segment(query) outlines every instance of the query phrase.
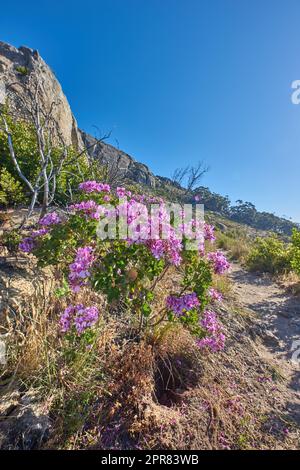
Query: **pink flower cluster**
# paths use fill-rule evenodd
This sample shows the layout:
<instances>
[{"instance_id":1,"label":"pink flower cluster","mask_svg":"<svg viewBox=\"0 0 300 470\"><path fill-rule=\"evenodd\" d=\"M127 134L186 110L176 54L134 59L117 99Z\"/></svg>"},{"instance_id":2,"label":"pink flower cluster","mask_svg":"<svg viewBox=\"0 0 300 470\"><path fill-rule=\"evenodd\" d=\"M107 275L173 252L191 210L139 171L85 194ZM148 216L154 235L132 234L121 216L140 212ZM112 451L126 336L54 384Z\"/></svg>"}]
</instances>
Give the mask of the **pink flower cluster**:
<instances>
[{"instance_id":1,"label":"pink flower cluster","mask_svg":"<svg viewBox=\"0 0 300 470\"><path fill-rule=\"evenodd\" d=\"M127 196L130 197L131 197L132 194L131 191L127 191L126 188L122 187L117 187L116 192L116 193L119 198L123 198Z\"/></svg>"},{"instance_id":2,"label":"pink flower cluster","mask_svg":"<svg viewBox=\"0 0 300 470\"><path fill-rule=\"evenodd\" d=\"M35 239L48 233L49 231L48 227L52 225L56 225L62 222L60 216L56 212L52 212L47 214L39 220L39 225L43 227L31 233L30 237L26 237L19 243L19 249L24 252L29 253L35 248L36 244Z\"/></svg>"},{"instance_id":3,"label":"pink flower cluster","mask_svg":"<svg viewBox=\"0 0 300 470\"><path fill-rule=\"evenodd\" d=\"M49 231L50 230L44 227L42 228L37 230L33 232L32 232L31 236L32 238L36 238L44 235L48 233Z\"/></svg>"},{"instance_id":4,"label":"pink flower cluster","mask_svg":"<svg viewBox=\"0 0 300 470\"><path fill-rule=\"evenodd\" d=\"M54 225L61 223L62 221L59 215L55 212L50 212L52 213L47 214L42 218L39 221L39 225L43 226L47 226Z\"/></svg>"},{"instance_id":5,"label":"pink flower cluster","mask_svg":"<svg viewBox=\"0 0 300 470\"><path fill-rule=\"evenodd\" d=\"M219 351L223 349L225 344L225 336L222 331L222 326L218 321L216 313L212 311L208 310L204 312L204 318L200 321L201 326L205 329L208 334L207 336L201 339L196 342L199 348L204 349L209 349L213 352Z\"/></svg>"},{"instance_id":6,"label":"pink flower cluster","mask_svg":"<svg viewBox=\"0 0 300 470\"><path fill-rule=\"evenodd\" d=\"M99 192L110 192L110 188L111 189L109 184L101 183L99 183L95 181L86 181L79 184L79 189L86 193Z\"/></svg>"},{"instance_id":7,"label":"pink flower cluster","mask_svg":"<svg viewBox=\"0 0 300 470\"><path fill-rule=\"evenodd\" d=\"M75 261L69 266L70 270L69 277L69 281L71 288L73 292L78 292L82 286L86 285L88 279L90 275L90 271L89 270L94 260L93 248L89 246L86 246L78 249L76 254Z\"/></svg>"},{"instance_id":8,"label":"pink flower cluster","mask_svg":"<svg viewBox=\"0 0 300 470\"><path fill-rule=\"evenodd\" d=\"M48 233L48 229L44 228L42 228L32 232L31 236L27 237L24 238L19 244L19 249L24 252L26 253L30 253L36 246L36 244L35 239Z\"/></svg>"},{"instance_id":9,"label":"pink flower cluster","mask_svg":"<svg viewBox=\"0 0 300 470\"><path fill-rule=\"evenodd\" d=\"M222 294L213 288L211 288L208 290L208 294L211 299L211 300L215 301L220 302L224 299L223 298Z\"/></svg>"},{"instance_id":10,"label":"pink flower cluster","mask_svg":"<svg viewBox=\"0 0 300 470\"><path fill-rule=\"evenodd\" d=\"M157 259L166 258L172 265L179 266L182 260L180 253L183 247L181 241L174 236L170 236L169 240L150 240L146 243L150 250L153 256Z\"/></svg>"},{"instance_id":11,"label":"pink flower cluster","mask_svg":"<svg viewBox=\"0 0 300 470\"><path fill-rule=\"evenodd\" d=\"M93 219L94 219L98 220L100 217L102 209L102 206L98 205L95 201L91 200L87 200L89 201L84 201L69 206L68 209L72 211L76 211L82 212L87 216Z\"/></svg>"},{"instance_id":12,"label":"pink flower cluster","mask_svg":"<svg viewBox=\"0 0 300 470\"><path fill-rule=\"evenodd\" d=\"M156 259L160 259L164 258L172 264L178 266L182 260L181 253L183 249L183 236L189 238L194 238L196 234L204 232L204 239L209 240L213 242L215 239L213 226L192 220L188 223L184 224L179 223L179 227L175 230L170 222L170 213L162 199L145 195L133 195L123 187L118 187L115 192L119 198L128 198L114 209L110 210L98 204L93 200L85 201L71 205L68 209L84 213L88 217L98 220L104 215L113 218L117 216L119 221L123 219L127 224L129 230L127 241L129 243L142 243L146 245ZM79 188L87 193L105 191L110 192L109 185L92 181L87 181L80 184ZM146 205L153 203L158 204L158 212L156 214L155 229L153 224L152 217L148 213ZM199 239L199 253L202 257L204 253L203 240Z\"/></svg>"},{"instance_id":13,"label":"pink flower cluster","mask_svg":"<svg viewBox=\"0 0 300 470\"><path fill-rule=\"evenodd\" d=\"M213 225L207 224L205 222L204 227L204 239L210 241L210 242L214 242L216 239L215 234L214 236L214 231L215 229Z\"/></svg>"},{"instance_id":14,"label":"pink flower cluster","mask_svg":"<svg viewBox=\"0 0 300 470\"><path fill-rule=\"evenodd\" d=\"M99 315L98 308L94 306L90 307L85 307L81 304L73 306L73 305L67 307L63 313L60 318L60 323L61 331L65 333L67 332L74 326L78 334L81 335L86 329L91 327L97 322Z\"/></svg>"},{"instance_id":15,"label":"pink flower cluster","mask_svg":"<svg viewBox=\"0 0 300 470\"><path fill-rule=\"evenodd\" d=\"M117 216L124 219L127 222L129 234L128 243L141 243L146 245L156 259L166 258L171 263L175 265L179 265L181 261L180 253L183 247L181 237L178 236L170 223L170 216L163 203L160 203L157 221L158 227L155 229L159 232L155 234L152 220L148 213L146 207L143 203L153 202L153 198L133 196L131 199L117 206L116 211ZM119 194L123 195L124 188L119 188ZM160 229L164 235L163 238L159 238ZM154 200L157 204L157 199Z\"/></svg>"},{"instance_id":16,"label":"pink flower cluster","mask_svg":"<svg viewBox=\"0 0 300 470\"><path fill-rule=\"evenodd\" d=\"M175 314L175 315L179 317L183 315L184 315L184 313L193 309L199 306L200 304L199 300L196 294L194 293L190 293L192 294L187 294L180 297L176 296L170 296L168 297L166 302L168 309L172 310Z\"/></svg>"},{"instance_id":17,"label":"pink flower cluster","mask_svg":"<svg viewBox=\"0 0 300 470\"><path fill-rule=\"evenodd\" d=\"M230 267L230 265L225 256L222 252L218 251L216 252L212 252L208 253L207 257L209 261L213 262L214 272L217 274L224 274Z\"/></svg>"},{"instance_id":18,"label":"pink flower cluster","mask_svg":"<svg viewBox=\"0 0 300 470\"><path fill-rule=\"evenodd\" d=\"M25 253L29 253L34 249L35 245L34 239L31 237L25 237L19 244L19 249Z\"/></svg>"}]
</instances>

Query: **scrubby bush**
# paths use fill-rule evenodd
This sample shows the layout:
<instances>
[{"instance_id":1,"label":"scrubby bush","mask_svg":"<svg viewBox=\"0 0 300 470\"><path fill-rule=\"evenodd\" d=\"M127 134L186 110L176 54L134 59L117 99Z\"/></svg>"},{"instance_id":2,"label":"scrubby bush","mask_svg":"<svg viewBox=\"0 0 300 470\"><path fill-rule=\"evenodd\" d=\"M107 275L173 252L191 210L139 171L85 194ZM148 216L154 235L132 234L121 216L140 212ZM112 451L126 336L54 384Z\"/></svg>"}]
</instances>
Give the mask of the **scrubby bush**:
<instances>
[{"instance_id":1,"label":"scrubby bush","mask_svg":"<svg viewBox=\"0 0 300 470\"><path fill-rule=\"evenodd\" d=\"M7 206L20 203L25 201L26 199L22 186L19 181L16 180L9 172L9 171L4 168L0 169L0 205Z\"/></svg>"},{"instance_id":2,"label":"scrubby bush","mask_svg":"<svg viewBox=\"0 0 300 470\"><path fill-rule=\"evenodd\" d=\"M70 146L66 149L67 156L62 165L55 181L55 202L62 204L66 204L73 196L73 191L77 192L77 188L80 181L89 175L94 174L98 177L103 176L105 170L98 162L92 163L88 162L85 153L79 155L77 150ZM22 174L31 182L35 181L41 170L41 167L36 132L32 124L20 119L14 120L7 111L5 115L12 137L15 154ZM24 182L19 176L10 154L6 133L0 129L0 204L5 205L9 205L27 202L30 196L28 188ZM48 169L52 166L58 169L62 153L62 148L53 146L51 153L51 162ZM41 203L43 196L42 188L38 195L38 199ZM49 188L52 189L52 181Z\"/></svg>"},{"instance_id":3,"label":"scrubby bush","mask_svg":"<svg viewBox=\"0 0 300 470\"><path fill-rule=\"evenodd\" d=\"M251 247L251 242L244 234L233 231L233 232L224 233L222 232L218 233L217 238L217 246L222 249L228 252L229 257L233 260L237 260L242 262L246 259L249 254Z\"/></svg>"},{"instance_id":4,"label":"scrubby bush","mask_svg":"<svg viewBox=\"0 0 300 470\"><path fill-rule=\"evenodd\" d=\"M20 230L15 229L14 230L4 231L0 238L0 245L1 245L5 246L8 250L10 252L17 252L18 250L19 244L21 241L22 237L19 231Z\"/></svg>"},{"instance_id":5,"label":"scrubby bush","mask_svg":"<svg viewBox=\"0 0 300 470\"><path fill-rule=\"evenodd\" d=\"M16 69L17 72L24 76L28 74L29 72L27 67L23 66L17 66Z\"/></svg>"},{"instance_id":6,"label":"scrubby bush","mask_svg":"<svg viewBox=\"0 0 300 470\"><path fill-rule=\"evenodd\" d=\"M246 260L246 264L250 271L254 271L265 272L273 274L282 273L287 270L290 270L291 266L291 255L289 247L275 235L264 238L257 238L254 243L252 248Z\"/></svg>"},{"instance_id":7,"label":"scrubby bush","mask_svg":"<svg viewBox=\"0 0 300 470\"><path fill-rule=\"evenodd\" d=\"M294 272L295 271L299 276L300 274L300 231L294 229L292 235L292 240L290 252L291 252L291 266Z\"/></svg>"}]
</instances>

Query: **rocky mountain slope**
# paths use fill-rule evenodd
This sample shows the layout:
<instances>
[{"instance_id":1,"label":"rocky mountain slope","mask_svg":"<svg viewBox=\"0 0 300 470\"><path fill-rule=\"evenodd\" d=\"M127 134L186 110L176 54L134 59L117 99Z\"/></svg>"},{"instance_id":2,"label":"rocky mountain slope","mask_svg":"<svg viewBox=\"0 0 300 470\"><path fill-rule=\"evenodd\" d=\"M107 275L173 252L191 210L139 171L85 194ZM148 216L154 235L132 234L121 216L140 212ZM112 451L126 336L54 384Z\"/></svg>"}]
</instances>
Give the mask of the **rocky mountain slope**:
<instances>
[{"instance_id":1,"label":"rocky mountain slope","mask_svg":"<svg viewBox=\"0 0 300 470\"><path fill-rule=\"evenodd\" d=\"M23 46L18 48L0 41L0 104L4 104L8 97L8 91L9 89L18 87L18 93L22 93L22 83L29 74L34 74L39 77L43 88L43 96L42 98L45 109L49 109L53 101L57 102L54 111L54 116L57 122L62 136L67 145L72 145L77 148L81 149L86 145L91 156L104 162L117 164L121 171L126 172L126 177L139 183L154 187L156 183L156 178L150 171L147 166L136 161L130 156L124 152L110 145L103 142L98 143L92 136L87 134L79 129L75 118L71 110L70 106L61 86L50 67L48 66L37 51Z\"/></svg>"},{"instance_id":2,"label":"rocky mountain slope","mask_svg":"<svg viewBox=\"0 0 300 470\"><path fill-rule=\"evenodd\" d=\"M167 359L155 369L148 359L150 348L127 341L128 349L122 347L121 334L123 326L112 315L108 316L108 325L102 324L101 343L96 355L101 365L108 363L110 379L105 385L105 393L87 406L81 406L81 401L70 386L70 372L59 363L59 370L53 365L47 381L43 377L42 386L40 376L45 367L43 339L53 328L54 288L54 280L49 270L37 270L34 259L22 255L17 257L11 256L5 265L0 263L0 295L3 313L0 317L0 330L7 327L8 311L15 319L9 327L24 355L21 366L2 375L0 383L0 449L119 449L184 449L226 450L263 449L300 449L299 385L299 366L291 361L292 341L299 331L299 300L269 278L246 272L240 265L234 264L226 281L227 292L223 303L217 307L226 336L226 349L222 352L200 356L191 353L189 339L183 334L179 337L166 335L169 347ZM164 292L177 285L179 273L171 273L157 289ZM69 395L63 394L67 407L62 409L66 415L60 416L58 404L52 397L67 386ZM59 348L56 341L47 343L47 353L52 361ZM170 375L175 363L175 373L187 371L179 380ZM22 385L14 378L20 375L27 378ZM97 373L98 394L103 379ZM35 329L30 327L29 316L33 314ZM166 389L160 385L165 376L168 380ZM107 353L110 342L114 345L111 353ZM127 428L139 430L129 434ZM111 396L117 386L118 395ZM130 405L129 412L126 407L128 399Z\"/></svg>"},{"instance_id":3,"label":"rocky mountain slope","mask_svg":"<svg viewBox=\"0 0 300 470\"><path fill-rule=\"evenodd\" d=\"M8 96L9 89L18 87L18 93L23 89L17 86L23 83L25 76L31 74L39 74L43 88L42 103L46 109L50 107L53 100L58 100L58 105L53 111L61 133L67 145L73 145L78 147L83 145L80 133L68 102L57 79L52 71L39 54L38 51L23 47L17 48L0 41L0 85L2 93L0 95L0 103L4 104Z\"/></svg>"},{"instance_id":4,"label":"rocky mountain slope","mask_svg":"<svg viewBox=\"0 0 300 470\"><path fill-rule=\"evenodd\" d=\"M154 175L145 164L140 163L126 153L103 141L99 141L79 128L63 90L54 73L41 57L38 51L22 46L18 48L0 41L0 105L6 104L8 97L15 111L23 113L22 108L22 94L27 95L23 85L31 74L38 78L42 86L42 104L46 110L50 110L51 104L55 102L53 113L59 129L60 134L67 145L71 145L80 150L86 148L89 155L104 164L112 165L117 170L127 179L144 186L145 191L155 188L160 195L172 200L177 199L188 203L194 200L194 195L199 193L207 211L211 210L237 222L246 224L260 230L271 230L281 234L290 235L293 228L299 226L290 221L266 212L262 213L256 210L253 204L247 202L237 207L232 207L229 198L211 192L208 188L200 187L189 192L179 185L167 178ZM13 102L16 95L9 93L16 88L20 97L17 104Z\"/></svg>"}]
</instances>

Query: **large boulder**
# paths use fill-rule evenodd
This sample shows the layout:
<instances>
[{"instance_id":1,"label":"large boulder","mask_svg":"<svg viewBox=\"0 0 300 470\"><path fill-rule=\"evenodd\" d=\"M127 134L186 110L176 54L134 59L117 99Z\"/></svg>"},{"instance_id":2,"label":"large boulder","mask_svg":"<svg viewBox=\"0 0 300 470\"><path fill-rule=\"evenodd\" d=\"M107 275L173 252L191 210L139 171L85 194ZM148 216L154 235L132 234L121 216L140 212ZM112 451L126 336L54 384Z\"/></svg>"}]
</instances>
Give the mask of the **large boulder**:
<instances>
[{"instance_id":1,"label":"large boulder","mask_svg":"<svg viewBox=\"0 0 300 470\"><path fill-rule=\"evenodd\" d=\"M138 183L153 187L156 185L156 177L152 174L147 166L134 160L131 156L121 150L118 149L113 146L102 141L98 141L92 136L81 131L81 136L85 146L89 155L105 165L116 165L121 173L127 178Z\"/></svg>"},{"instance_id":2,"label":"large boulder","mask_svg":"<svg viewBox=\"0 0 300 470\"><path fill-rule=\"evenodd\" d=\"M49 437L51 430L51 421L48 412L47 413L40 402L30 393L23 395L17 390L12 393L2 396L0 400L0 450L36 450L42 447Z\"/></svg>"},{"instance_id":3,"label":"large boulder","mask_svg":"<svg viewBox=\"0 0 300 470\"><path fill-rule=\"evenodd\" d=\"M66 145L72 145L77 148L82 148L82 143L81 136L78 130L77 124L60 84L56 78L50 67L46 64L37 51L24 46L16 48L4 42L0 42L0 103L2 104L6 102L10 88L18 89L18 93L25 93L23 86L26 79L32 74L38 75L43 89L41 96L42 105L45 110L49 110L53 102L57 103L53 110L53 116L57 123L62 136ZM9 94L10 99L14 100L14 94Z\"/></svg>"}]
</instances>

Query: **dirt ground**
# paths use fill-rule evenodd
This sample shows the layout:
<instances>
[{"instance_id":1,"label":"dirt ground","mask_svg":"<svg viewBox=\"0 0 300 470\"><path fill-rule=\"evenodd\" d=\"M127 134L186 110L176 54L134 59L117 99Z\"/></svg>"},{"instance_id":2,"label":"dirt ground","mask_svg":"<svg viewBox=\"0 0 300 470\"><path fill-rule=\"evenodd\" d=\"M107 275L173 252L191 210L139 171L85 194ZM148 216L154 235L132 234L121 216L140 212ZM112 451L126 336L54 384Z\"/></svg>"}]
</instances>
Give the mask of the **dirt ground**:
<instances>
[{"instance_id":1,"label":"dirt ground","mask_svg":"<svg viewBox=\"0 0 300 470\"><path fill-rule=\"evenodd\" d=\"M295 297L291 295L268 276L246 272L239 265L233 264L230 277L233 282L233 291L237 304L251 312L256 314L260 322L260 327L264 341L261 350L262 355L274 361L285 374L287 378L287 392L290 396L289 401L289 410L295 420L300 425L300 297ZM299 352L297 359L297 348Z\"/></svg>"}]
</instances>

